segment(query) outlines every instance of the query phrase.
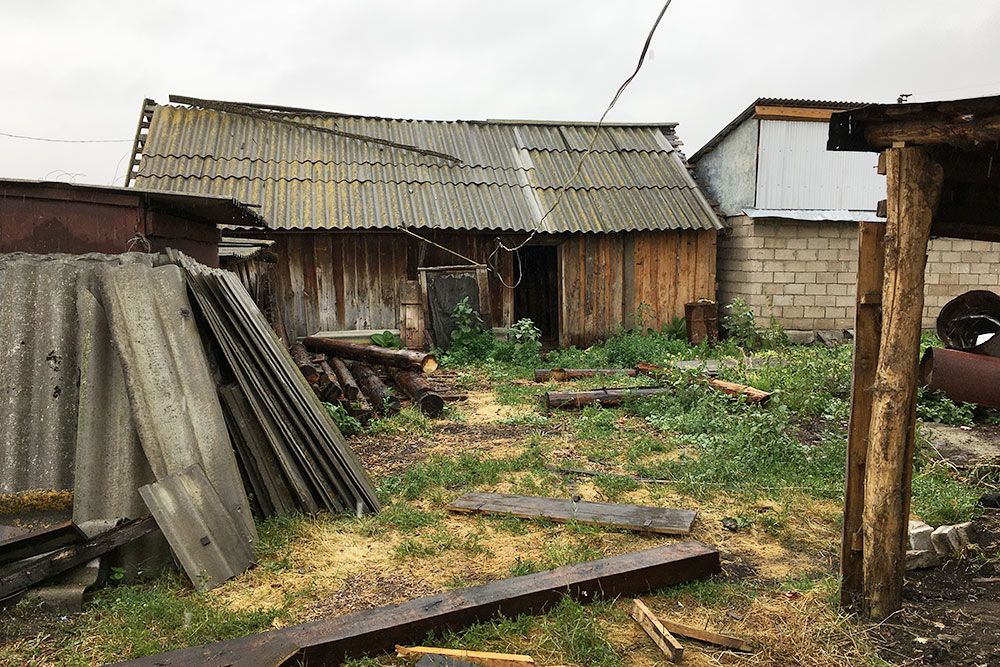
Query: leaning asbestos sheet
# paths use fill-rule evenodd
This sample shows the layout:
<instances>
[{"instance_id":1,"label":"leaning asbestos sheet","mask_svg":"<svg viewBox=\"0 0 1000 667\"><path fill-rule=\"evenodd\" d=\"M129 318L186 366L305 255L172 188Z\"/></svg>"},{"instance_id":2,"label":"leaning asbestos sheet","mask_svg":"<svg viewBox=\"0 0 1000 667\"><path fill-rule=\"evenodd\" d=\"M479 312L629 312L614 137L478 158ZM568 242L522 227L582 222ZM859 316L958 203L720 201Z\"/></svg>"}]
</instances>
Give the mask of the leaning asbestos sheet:
<instances>
[{"instance_id":1,"label":"leaning asbestos sheet","mask_svg":"<svg viewBox=\"0 0 1000 667\"><path fill-rule=\"evenodd\" d=\"M539 614L557 604L566 595L583 602L636 594L710 576L720 570L720 552L699 542L686 541L489 583L474 587L447 591L432 596L216 643L138 659L121 664L136 667L221 667L235 665L259 667L276 663L262 661L291 649L296 654L283 665L338 665L346 659L392 651L397 644L404 645L425 640L429 631L456 630L502 615L511 618L521 614Z\"/></svg>"},{"instance_id":2,"label":"leaning asbestos sheet","mask_svg":"<svg viewBox=\"0 0 1000 667\"><path fill-rule=\"evenodd\" d=\"M276 459L297 507L304 511L328 510L361 514L377 512L380 506L374 486L364 469L320 403L238 278L231 272L206 267L179 253L171 252L171 257L184 269L188 283Z\"/></svg>"},{"instance_id":3,"label":"leaning asbestos sheet","mask_svg":"<svg viewBox=\"0 0 1000 667\"><path fill-rule=\"evenodd\" d=\"M457 512L493 514L505 514L523 518L542 518L557 522L575 522L667 534L689 534L696 515L696 511L601 502L592 502L497 493L468 492L449 504L446 509Z\"/></svg>"},{"instance_id":4,"label":"leaning asbestos sheet","mask_svg":"<svg viewBox=\"0 0 1000 667\"><path fill-rule=\"evenodd\" d=\"M249 568L254 558L250 535L242 527L241 522L228 511L216 490L209 481L200 465L194 465L183 471L172 474L138 490L189 578L199 591L210 590Z\"/></svg>"},{"instance_id":5,"label":"leaning asbestos sheet","mask_svg":"<svg viewBox=\"0 0 1000 667\"><path fill-rule=\"evenodd\" d=\"M155 477L159 480L199 464L217 492L228 513L242 525L242 532L256 540L256 531L220 404L180 269L171 264L155 268L136 264L109 271L102 278L101 289L112 340L121 363L136 430Z\"/></svg>"}]
</instances>

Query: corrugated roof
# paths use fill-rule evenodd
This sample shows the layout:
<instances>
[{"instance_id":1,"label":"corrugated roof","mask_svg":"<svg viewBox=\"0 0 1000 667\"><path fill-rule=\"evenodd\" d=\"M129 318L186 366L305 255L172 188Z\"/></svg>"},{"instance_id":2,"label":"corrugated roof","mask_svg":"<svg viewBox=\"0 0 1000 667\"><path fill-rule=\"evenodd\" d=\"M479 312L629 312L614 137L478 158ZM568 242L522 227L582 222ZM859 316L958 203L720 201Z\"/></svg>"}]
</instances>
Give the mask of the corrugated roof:
<instances>
[{"instance_id":1,"label":"corrugated roof","mask_svg":"<svg viewBox=\"0 0 1000 667\"><path fill-rule=\"evenodd\" d=\"M757 106L769 106L790 108L827 109L838 111L865 106L869 104L864 102L836 101L802 99L788 98L762 98L757 99L753 102L691 156L690 162L695 163L707 152L711 150L717 145L738 126L754 114Z\"/></svg>"},{"instance_id":2,"label":"corrugated roof","mask_svg":"<svg viewBox=\"0 0 1000 667\"><path fill-rule=\"evenodd\" d=\"M141 189L228 196L256 206L274 229L390 229L402 227L445 229L528 231L534 229L593 141L594 146L559 207L548 218L541 232L611 232L644 229L718 229L722 226L685 167L683 156L674 148L673 124L609 125L598 130L593 124L528 121L438 121L387 119L315 112L248 110L251 115L231 111L233 106L217 102L228 110L155 105L134 183ZM397 146L308 129L284 121L315 126L457 157L458 161Z\"/></svg>"}]
</instances>

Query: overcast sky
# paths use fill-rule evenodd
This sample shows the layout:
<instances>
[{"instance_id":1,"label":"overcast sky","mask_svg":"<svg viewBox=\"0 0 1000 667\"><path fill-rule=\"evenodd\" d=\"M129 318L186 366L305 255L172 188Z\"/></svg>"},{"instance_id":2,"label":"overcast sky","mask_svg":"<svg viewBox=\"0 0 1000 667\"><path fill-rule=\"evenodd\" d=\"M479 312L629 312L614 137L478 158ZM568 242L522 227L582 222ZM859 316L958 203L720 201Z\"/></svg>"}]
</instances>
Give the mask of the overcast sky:
<instances>
[{"instance_id":1,"label":"overcast sky","mask_svg":"<svg viewBox=\"0 0 1000 667\"><path fill-rule=\"evenodd\" d=\"M458 1L217 2L212 0L57 2L2 2L0 26L1 133L74 140L119 139L121 143L58 144L0 136L0 176L121 185L143 98L166 102L169 94L258 102L381 116L438 119L516 118L527 119L596 120L633 66L662 0ZM674 0L656 35L646 65L609 116L610 121L677 121L689 155L759 96L892 102L900 92L914 93L913 101L1000 94L1000 3L980 0L956 1Z\"/></svg>"}]
</instances>

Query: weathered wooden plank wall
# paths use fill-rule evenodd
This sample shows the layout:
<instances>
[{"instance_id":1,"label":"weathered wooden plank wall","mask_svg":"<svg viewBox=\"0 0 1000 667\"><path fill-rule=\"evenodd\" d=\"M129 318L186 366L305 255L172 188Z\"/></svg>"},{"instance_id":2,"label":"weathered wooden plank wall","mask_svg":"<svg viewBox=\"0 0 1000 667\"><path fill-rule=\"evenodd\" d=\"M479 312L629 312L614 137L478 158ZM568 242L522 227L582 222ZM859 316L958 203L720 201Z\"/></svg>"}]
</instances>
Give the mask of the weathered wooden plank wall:
<instances>
[{"instance_id":1,"label":"weathered wooden plank wall","mask_svg":"<svg viewBox=\"0 0 1000 667\"><path fill-rule=\"evenodd\" d=\"M619 326L634 327L634 313L644 303L644 325L656 329L676 316L683 316L685 303L701 298L715 299L716 232L712 230L676 230L607 235L589 234L569 236L559 245L561 280L560 344L584 347L617 331Z\"/></svg>"},{"instance_id":2,"label":"weathered wooden plank wall","mask_svg":"<svg viewBox=\"0 0 1000 667\"><path fill-rule=\"evenodd\" d=\"M561 236L558 243L560 293L551 295L559 301L560 344L584 346L615 333L620 325L633 326L632 314L641 302L650 306L645 325L656 328L676 315L683 315L683 304L696 298L715 298L715 231L678 230L609 234L581 234ZM288 337L295 338L323 330L399 328L401 282L417 279L417 268L461 264L461 260L448 252L398 232L297 232L277 235L273 250L278 256L272 289L275 305ZM421 235L476 261L485 263L495 247L496 233L456 232L428 232ZM490 304L496 326L505 327L513 323L513 290L504 287L492 272L490 278ZM513 263L511 253L501 252L496 255L507 283L512 283Z\"/></svg>"}]
</instances>

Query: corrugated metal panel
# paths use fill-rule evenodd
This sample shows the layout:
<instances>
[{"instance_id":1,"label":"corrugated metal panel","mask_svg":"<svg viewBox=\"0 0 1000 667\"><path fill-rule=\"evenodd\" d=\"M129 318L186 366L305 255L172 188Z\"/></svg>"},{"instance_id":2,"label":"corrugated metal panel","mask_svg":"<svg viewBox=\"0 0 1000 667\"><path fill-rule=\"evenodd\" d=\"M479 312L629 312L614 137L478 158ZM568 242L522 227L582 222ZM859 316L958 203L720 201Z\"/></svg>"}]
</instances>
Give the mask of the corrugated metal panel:
<instances>
[{"instance_id":1,"label":"corrugated metal panel","mask_svg":"<svg viewBox=\"0 0 1000 667\"><path fill-rule=\"evenodd\" d=\"M406 150L231 113L159 105L154 113L135 185L148 189L229 196L258 206L275 229L389 229L407 226L438 229L527 231L535 228L540 215L539 201L552 198L544 190L561 187L592 140L596 128L579 125L516 124L509 122L422 121L355 117L293 117L295 121L401 143L456 156L461 163ZM639 229L722 228L660 126L609 126L601 129L575 187L577 204L562 206L551 217L545 231L625 231ZM599 199L606 208L621 200L625 207L593 216ZM631 196L604 191L630 187Z\"/></svg>"},{"instance_id":2,"label":"corrugated metal panel","mask_svg":"<svg viewBox=\"0 0 1000 667\"><path fill-rule=\"evenodd\" d=\"M827 124L813 122L762 120L760 124L759 152L755 209L827 209L874 210L878 201L885 198L885 177L877 174L877 156L869 153L832 152L825 150L829 128Z\"/></svg>"}]
</instances>

